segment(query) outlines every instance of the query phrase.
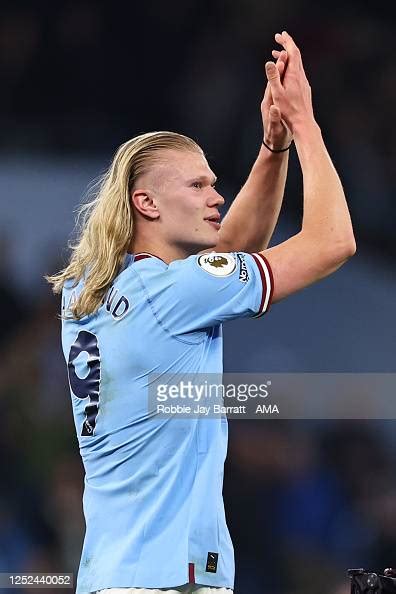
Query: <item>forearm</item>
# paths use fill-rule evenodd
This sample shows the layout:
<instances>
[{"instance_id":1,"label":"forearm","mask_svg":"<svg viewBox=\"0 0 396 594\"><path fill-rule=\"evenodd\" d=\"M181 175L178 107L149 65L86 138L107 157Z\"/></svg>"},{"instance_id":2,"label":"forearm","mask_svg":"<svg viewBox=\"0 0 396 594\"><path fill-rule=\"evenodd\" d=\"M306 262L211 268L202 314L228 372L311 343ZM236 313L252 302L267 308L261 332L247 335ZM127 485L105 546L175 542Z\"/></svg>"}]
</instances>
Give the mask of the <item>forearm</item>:
<instances>
[{"instance_id":1,"label":"forearm","mask_svg":"<svg viewBox=\"0 0 396 594\"><path fill-rule=\"evenodd\" d=\"M246 182L236 197L222 223L219 243L215 250L220 252L237 251L253 252L261 250L266 248L273 233L279 214L283 198L288 166L288 151L280 153L272 153L262 145L257 159Z\"/></svg>"},{"instance_id":2,"label":"forearm","mask_svg":"<svg viewBox=\"0 0 396 594\"><path fill-rule=\"evenodd\" d=\"M302 228L300 232L281 244L263 252L272 269L274 280L273 302L275 302L327 276L336 270L355 253L356 248L351 221L341 182L324 145L319 127L315 124L304 128L301 134L295 128L294 138L303 174L304 191Z\"/></svg>"},{"instance_id":3,"label":"forearm","mask_svg":"<svg viewBox=\"0 0 396 594\"><path fill-rule=\"evenodd\" d=\"M354 244L353 231L349 212L341 182L325 147L319 126L314 122L312 124L303 126L295 129L295 143L303 174L304 197L302 233L307 236L312 237L318 247L323 246L331 247L335 250L343 251L346 246Z\"/></svg>"}]
</instances>

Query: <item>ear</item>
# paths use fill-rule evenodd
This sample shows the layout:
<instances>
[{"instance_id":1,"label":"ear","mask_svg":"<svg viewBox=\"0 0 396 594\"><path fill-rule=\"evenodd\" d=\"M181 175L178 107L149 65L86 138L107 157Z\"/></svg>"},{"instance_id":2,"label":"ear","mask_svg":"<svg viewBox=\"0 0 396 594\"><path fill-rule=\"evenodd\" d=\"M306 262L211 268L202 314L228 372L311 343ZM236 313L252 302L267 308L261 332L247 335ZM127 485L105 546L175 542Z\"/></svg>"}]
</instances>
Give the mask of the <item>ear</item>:
<instances>
[{"instance_id":1,"label":"ear","mask_svg":"<svg viewBox=\"0 0 396 594\"><path fill-rule=\"evenodd\" d=\"M137 189L132 192L131 197L132 204L135 209L145 217L153 220L158 219L160 215L155 198L151 194L148 190L143 190Z\"/></svg>"}]
</instances>

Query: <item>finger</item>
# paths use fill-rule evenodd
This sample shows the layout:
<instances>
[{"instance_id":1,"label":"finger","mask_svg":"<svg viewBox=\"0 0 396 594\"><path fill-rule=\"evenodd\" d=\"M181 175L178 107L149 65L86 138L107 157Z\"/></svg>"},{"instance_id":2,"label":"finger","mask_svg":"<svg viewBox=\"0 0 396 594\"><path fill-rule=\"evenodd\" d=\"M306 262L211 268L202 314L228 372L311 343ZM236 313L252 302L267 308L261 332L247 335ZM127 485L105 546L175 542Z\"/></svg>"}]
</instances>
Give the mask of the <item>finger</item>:
<instances>
[{"instance_id":1,"label":"finger","mask_svg":"<svg viewBox=\"0 0 396 594\"><path fill-rule=\"evenodd\" d=\"M283 46L286 50L285 43L286 45L286 40L284 39L282 34L278 33L276 33L275 36L275 40L278 44Z\"/></svg>"},{"instance_id":2,"label":"finger","mask_svg":"<svg viewBox=\"0 0 396 594\"><path fill-rule=\"evenodd\" d=\"M271 83L267 82L264 94L263 101L263 105L266 110L268 110L271 103L271 95L270 84Z\"/></svg>"},{"instance_id":3,"label":"finger","mask_svg":"<svg viewBox=\"0 0 396 594\"><path fill-rule=\"evenodd\" d=\"M282 75L285 69L285 63L283 61L279 60L278 60L276 64L276 65L281 76L282 78Z\"/></svg>"},{"instance_id":4,"label":"finger","mask_svg":"<svg viewBox=\"0 0 396 594\"><path fill-rule=\"evenodd\" d=\"M281 50L279 54L278 59L279 60L283 62L287 62L288 57L287 52L286 50Z\"/></svg>"},{"instance_id":5,"label":"finger","mask_svg":"<svg viewBox=\"0 0 396 594\"><path fill-rule=\"evenodd\" d=\"M282 31L282 36L287 40L288 40L296 45L293 38L286 30Z\"/></svg>"},{"instance_id":6,"label":"finger","mask_svg":"<svg viewBox=\"0 0 396 594\"><path fill-rule=\"evenodd\" d=\"M280 73L280 77L282 84L286 70L288 61L288 55L286 51L282 50L276 63L277 66Z\"/></svg>"},{"instance_id":7,"label":"finger","mask_svg":"<svg viewBox=\"0 0 396 594\"><path fill-rule=\"evenodd\" d=\"M295 43L292 37L285 31L283 31L282 34L276 33L275 38L276 42L283 46L284 49L291 54L291 53L296 54L300 54L299 49Z\"/></svg>"},{"instance_id":8,"label":"finger","mask_svg":"<svg viewBox=\"0 0 396 594\"><path fill-rule=\"evenodd\" d=\"M284 50L278 50L274 49L276 50L272 50L272 55L278 59L280 59L284 61L287 59L287 51L283 49Z\"/></svg>"},{"instance_id":9,"label":"finger","mask_svg":"<svg viewBox=\"0 0 396 594\"><path fill-rule=\"evenodd\" d=\"M286 47L290 47L293 52L300 55L300 51L292 36L288 33L286 31L282 31L282 36L285 41L286 49L288 48Z\"/></svg>"},{"instance_id":10,"label":"finger","mask_svg":"<svg viewBox=\"0 0 396 594\"><path fill-rule=\"evenodd\" d=\"M274 62L268 61L265 65L266 75L271 87L271 90L273 98L277 95L283 91L282 86L280 80L280 76L279 71Z\"/></svg>"},{"instance_id":11,"label":"finger","mask_svg":"<svg viewBox=\"0 0 396 594\"><path fill-rule=\"evenodd\" d=\"M276 63L278 66L281 62L284 66L286 63L288 58L287 53L285 50L280 51L276 50L272 50L272 56L276 59Z\"/></svg>"}]
</instances>

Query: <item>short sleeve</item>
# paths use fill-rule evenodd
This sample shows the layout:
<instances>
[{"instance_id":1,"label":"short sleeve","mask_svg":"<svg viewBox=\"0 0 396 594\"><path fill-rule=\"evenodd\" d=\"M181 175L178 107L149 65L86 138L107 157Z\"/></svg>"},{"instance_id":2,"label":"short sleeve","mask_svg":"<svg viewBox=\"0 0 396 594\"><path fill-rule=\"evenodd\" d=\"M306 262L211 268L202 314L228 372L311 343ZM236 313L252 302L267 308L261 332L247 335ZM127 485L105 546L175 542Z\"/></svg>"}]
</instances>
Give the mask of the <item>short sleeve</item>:
<instances>
[{"instance_id":1,"label":"short sleeve","mask_svg":"<svg viewBox=\"0 0 396 594\"><path fill-rule=\"evenodd\" d=\"M191 256L183 260L174 261L156 277L154 285L148 289L152 305L159 320L172 334L182 334L202 329L241 317L258 317L264 314L269 308L273 291L273 278L269 264L261 253L251 254L238 252L234 253L213 253Z\"/></svg>"}]
</instances>

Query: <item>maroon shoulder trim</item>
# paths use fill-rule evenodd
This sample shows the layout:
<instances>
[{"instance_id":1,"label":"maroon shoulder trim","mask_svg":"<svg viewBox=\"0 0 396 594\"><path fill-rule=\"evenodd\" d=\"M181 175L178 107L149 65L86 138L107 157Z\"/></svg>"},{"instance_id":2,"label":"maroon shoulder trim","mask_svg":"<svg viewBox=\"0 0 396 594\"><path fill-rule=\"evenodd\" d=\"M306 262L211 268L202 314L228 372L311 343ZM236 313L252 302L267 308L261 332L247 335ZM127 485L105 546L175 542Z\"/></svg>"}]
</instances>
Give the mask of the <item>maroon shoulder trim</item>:
<instances>
[{"instance_id":1,"label":"maroon shoulder trim","mask_svg":"<svg viewBox=\"0 0 396 594\"><path fill-rule=\"evenodd\" d=\"M259 317L268 311L269 307L270 307L273 294L274 283L273 282L273 276L271 268L267 260L262 253L255 253L251 254L254 259L259 270L260 275L262 283L262 297L259 309L257 313L254 317Z\"/></svg>"},{"instance_id":2,"label":"maroon shoulder trim","mask_svg":"<svg viewBox=\"0 0 396 594\"><path fill-rule=\"evenodd\" d=\"M263 268L256 254L252 254L253 257L255 261L259 271L262 283L262 296L260 304L259 309L256 315L260 315L262 313L266 295L267 291L267 285Z\"/></svg>"},{"instance_id":3,"label":"maroon shoulder trim","mask_svg":"<svg viewBox=\"0 0 396 594\"><path fill-rule=\"evenodd\" d=\"M270 278L270 285L271 283L270 289L270 293L268 302L267 309L268 310L272 303L273 294L274 290L274 279L272 269L266 257L261 253L260 254L261 258L263 259L266 264L267 268Z\"/></svg>"}]
</instances>

